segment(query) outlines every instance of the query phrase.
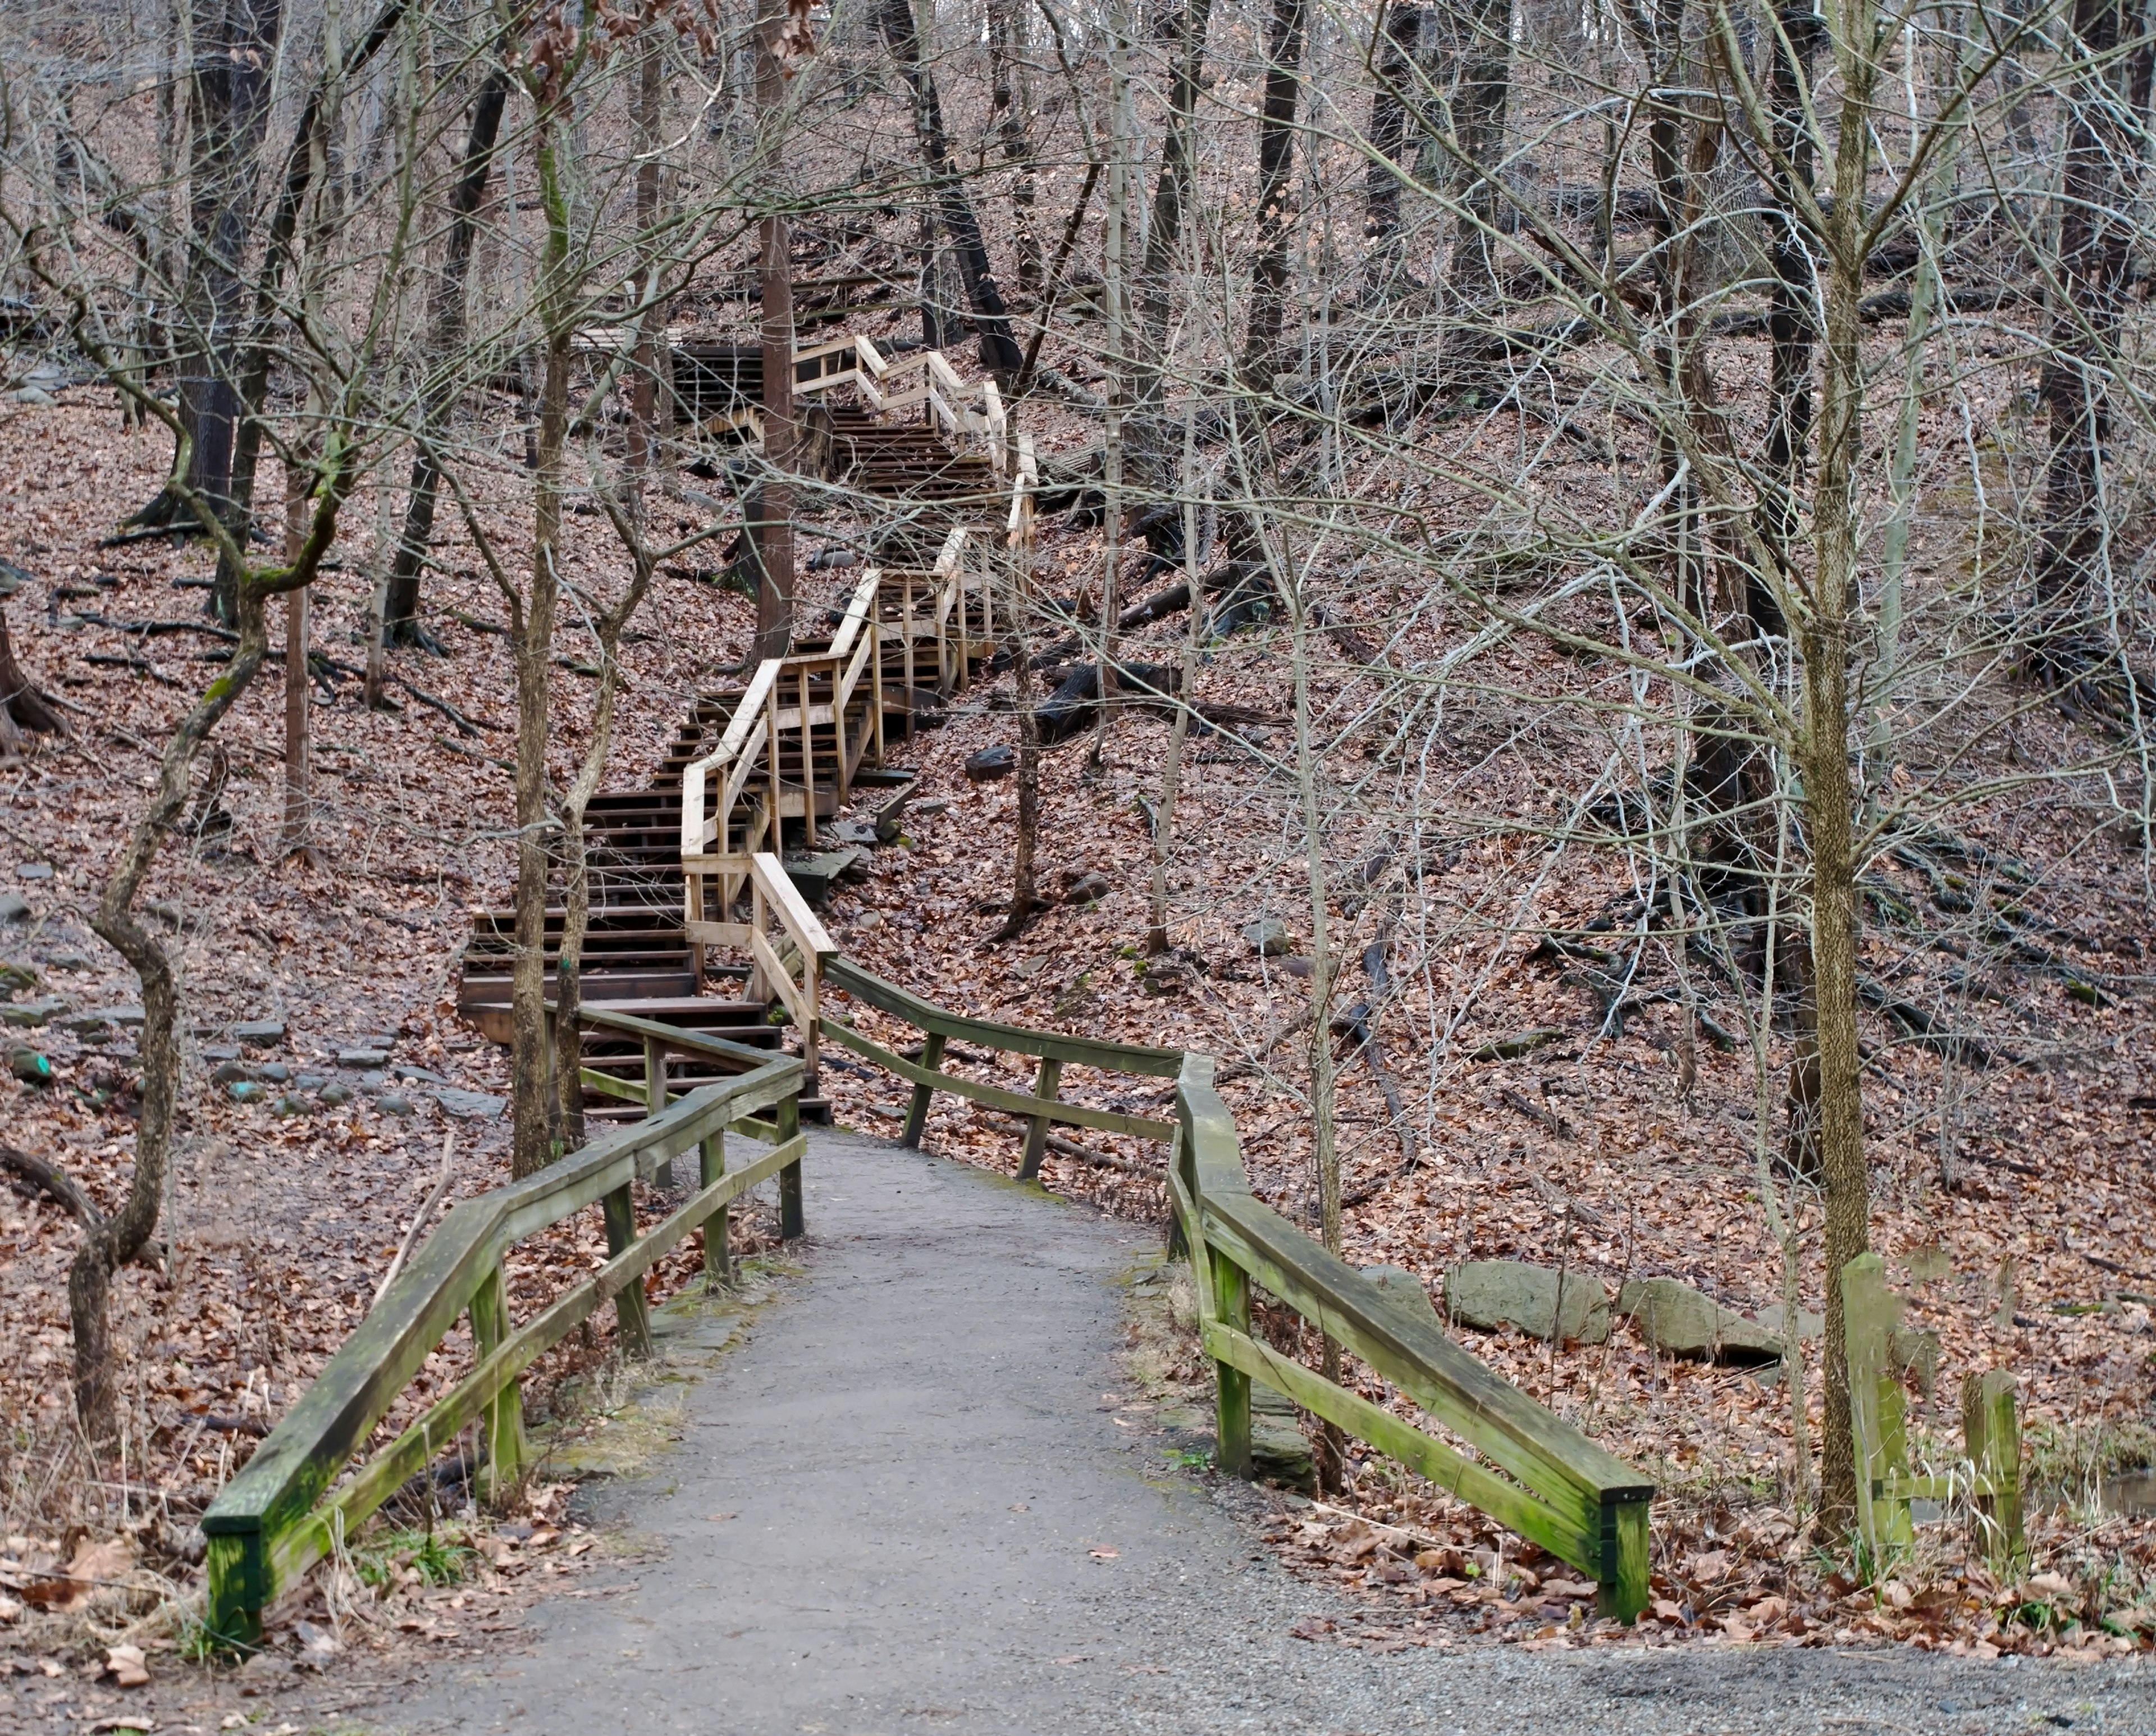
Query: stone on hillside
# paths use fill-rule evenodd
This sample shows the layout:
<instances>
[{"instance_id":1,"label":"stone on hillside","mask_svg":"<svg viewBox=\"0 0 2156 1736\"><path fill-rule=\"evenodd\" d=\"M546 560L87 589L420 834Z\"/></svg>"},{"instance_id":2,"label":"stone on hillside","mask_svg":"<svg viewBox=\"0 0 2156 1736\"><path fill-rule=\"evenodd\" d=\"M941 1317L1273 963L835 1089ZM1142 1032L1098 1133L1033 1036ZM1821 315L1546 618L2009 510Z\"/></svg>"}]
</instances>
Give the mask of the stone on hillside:
<instances>
[{"instance_id":1,"label":"stone on hillside","mask_svg":"<svg viewBox=\"0 0 2156 1736\"><path fill-rule=\"evenodd\" d=\"M1262 957L1273 958L1283 956L1291 950L1292 937L1286 924L1277 919L1267 917L1245 927L1242 931L1243 936Z\"/></svg>"},{"instance_id":2,"label":"stone on hillside","mask_svg":"<svg viewBox=\"0 0 2156 1736\"><path fill-rule=\"evenodd\" d=\"M1672 1278L1656 1277L1626 1282L1620 1294L1616 1312L1633 1319L1650 1343L1665 1353L1735 1362L1756 1362L1780 1358L1784 1349L1779 1335Z\"/></svg>"},{"instance_id":3,"label":"stone on hillside","mask_svg":"<svg viewBox=\"0 0 2156 1736\"><path fill-rule=\"evenodd\" d=\"M340 1107L353 1101L355 1094L351 1087L339 1081L331 1081L321 1087L318 1094L318 1101L327 1107Z\"/></svg>"},{"instance_id":4,"label":"stone on hillside","mask_svg":"<svg viewBox=\"0 0 2156 1736\"><path fill-rule=\"evenodd\" d=\"M292 1076L291 1069L284 1064L273 1062L262 1065L256 1070L254 1076L270 1083L281 1085L289 1082Z\"/></svg>"},{"instance_id":5,"label":"stone on hillside","mask_svg":"<svg viewBox=\"0 0 2156 1736\"><path fill-rule=\"evenodd\" d=\"M377 1069L385 1066L388 1058L386 1051L371 1048L352 1048L338 1051L336 1057L338 1066L362 1070Z\"/></svg>"},{"instance_id":6,"label":"stone on hillside","mask_svg":"<svg viewBox=\"0 0 2156 1736\"><path fill-rule=\"evenodd\" d=\"M308 1113L311 1107L304 1097L287 1092L277 1097L270 1105L270 1113L283 1117L295 1117Z\"/></svg>"},{"instance_id":7,"label":"stone on hillside","mask_svg":"<svg viewBox=\"0 0 2156 1736\"><path fill-rule=\"evenodd\" d=\"M430 1094L444 1115L456 1120L488 1120L498 1117L507 1105L505 1098L490 1094L455 1089L438 1089Z\"/></svg>"},{"instance_id":8,"label":"stone on hillside","mask_svg":"<svg viewBox=\"0 0 2156 1736\"><path fill-rule=\"evenodd\" d=\"M66 1009L65 1004L59 999L46 999L34 1001L0 1003L0 1024L25 1029L42 1027Z\"/></svg>"},{"instance_id":9,"label":"stone on hillside","mask_svg":"<svg viewBox=\"0 0 2156 1736\"><path fill-rule=\"evenodd\" d=\"M243 1103L251 1103L262 1101L269 1096L269 1087L254 1081L243 1079L232 1082L228 1088L229 1096L235 1101Z\"/></svg>"},{"instance_id":10,"label":"stone on hillside","mask_svg":"<svg viewBox=\"0 0 2156 1736\"><path fill-rule=\"evenodd\" d=\"M1420 1276L1399 1266L1378 1266L1362 1268L1362 1276L1371 1280L1389 1299L1399 1302L1411 1312L1428 1317L1434 1323L1436 1320L1435 1307Z\"/></svg>"},{"instance_id":11,"label":"stone on hillside","mask_svg":"<svg viewBox=\"0 0 2156 1736\"><path fill-rule=\"evenodd\" d=\"M849 845L840 849L812 855L784 857L783 865L790 881L811 907L821 907L839 880L868 860L870 853L858 846Z\"/></svg>"},{"instance_id":12,"label":"stone on hillside","mask_svg":"<svg viewBox=\"0 0 2156 1736\"><path fill-rule=\"evenodd\" d=\"M232 1027L231 1035L234 1040L246 1047L259 1048L275 1047L285 1040L287 1028L281 1020L264 1020L242 1022Z\"/></svg>"},{"instance_id":13,"label":"stone on hillside","mask_svg":"<svg viewBox=\"0 0 2156 1736\"><path fill-rule=\"evenodd\" d=\"M51 1064L46 1056L33 1050L19 1047L9 1050L8 1070L15 1079L27 1085L46 1085L50 1083L52 1076Z\"/></svg>"},{"instance_id":14,"label":"stone on hillside","mask_svg":"<svg viewBox=\"0 0 2156 1736\"><path fill-rule=\"evenodd\" d=\"M34 967L0 960L0 999L10 999L18 993L35 989L42 979Z\"/></svg>"},{"instance_id":15,"label":"stone on hillside","mask_svg":"<svg viewBox=\"0 0 2156 1736\"><path fill-rule=\"evenodd\" d=\"M998 745L983 749L968 757L963 763L964 775L970 780L978 782L999 778L1009 774L1016 766L1015 749L1008 745Z\"/></svg>"},{"instance_id":16,"label":"stone on hillside","mask_svg":"<svg viewBox=\"0 0 2156 1736\"><path fill-rule=\"evenodd\" d=\"M1754 1317L1758 1325L1779 1338L1784 1331L1784 1312L1779 1303L1758 1309ZM1800 1341L1810 1341L1820 1338L1824 1333L1824 1316L1800 1307L1799 1311L1799 1328Z\"/></svg>"},{"instance_id":17,"label":"stone on hillside","mask_svg":"<svg viewBox=\"0 0 2156 1736\"><path fill-rule=\"evenodd\" d=\"M28 920L31 912L28 901L18 894L11 891L0 891L0 922L16 922Z\"/></svg>"},{"instance_id":18,"label":"stone on hillside","mask_svg":"<svg viewBox=\"0 0 2156 1736\"><path fill-rule=\"evenodd\" d=\"M1558 1271L1518 1261L1498 1260L1466 1263L1446 1275L1445 1287L1447 1312L1454 1323L1489 1331L1508 1327L1547 1339L1554 1326L1561 1339L1590 1343L1604 1343L1609 1332L1609 1302L1599 1281L1589 1272ZM1562 1316L1558 1316L1562 1277Z\"/></svg>"},{"instance_id":19,"label":"stone on hillside","mask_svg":"<svg viewBox=\"0 0 2156 1736\"><path fill-rule=\"evenodd\" d=\"M16 871L18 877L25 881L50 881L54 876L54 869L49 863L25 863L18 865Z\"/></svg>"},{"instance_id":20,"label":"stone on hillside","mask_svg":"<svg viewBox=\"0 0 2156 1736\"><path fill-rule=\"evenodd\" d=\"M1480 1061L1516 1059L1529 1054L1564 1036L1566 1033L1561 1028L1541 1027L1497 1038L1481 1045L1472 1051L1471 1059Z\"/></svg>"},{"instance_id":21,"label":"stone on hillside","mask_svg":"<svg viewBox=\"0 0 2156 1736\"><path fill-rule=\"evenodd\" d=\"M245 1080L249 1076L249 1069L235 1059L222 1061L211 1075L211 1083L217 1085L229 1085Z\"/></svg>"},{"instance_id":22,"label":"stone on hillside","mask_svg":"<svg viewBox=\"0 0 2156 1736\"><path fill-rule=\"evenodd\" d=\"M1108 896L1114 888L1109 880L1096 869L1067 868L1062 871L1065 901L1073 904L1091 904Z\"/></svg>"},{"instance_id":23,"label":"stone on hillside","mask_svg":"<svg viewBox=\"0 0 2156 1736\"><path fill-rule=\"evenodd\" d=\"M1301 1427L1297 1410L1292 1401L1255 1379L1250 1385L1252 1470L1259 1479L1311 1494L1317 1493L1315 1464L1309 1441Z\"/></svg>"},{"instance_id":24,"label":"stone on hillside","mask_svg":"<svg viewBox=\"0 0 2156 1736\"><path fill-rule=\"evenodd\" d=\"M410 1117L414 1112L413 1106L404 1096L396 1093L384 1093L377 1101L377 1106L382 1113L398 1117Z\"/></svg>"}]
</instances>

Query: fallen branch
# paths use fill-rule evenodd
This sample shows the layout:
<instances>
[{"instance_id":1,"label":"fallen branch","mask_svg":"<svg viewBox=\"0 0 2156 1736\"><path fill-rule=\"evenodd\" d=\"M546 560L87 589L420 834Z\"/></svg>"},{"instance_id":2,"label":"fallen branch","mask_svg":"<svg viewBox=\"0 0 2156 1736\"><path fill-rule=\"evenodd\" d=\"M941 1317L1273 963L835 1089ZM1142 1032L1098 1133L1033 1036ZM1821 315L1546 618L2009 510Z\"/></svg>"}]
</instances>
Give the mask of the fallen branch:
<instances>
[{"instance_id":1,"label":"fallen branch","mask_svg":"<svg viewBox=\"0 0 2156 1736\"><path fill-rule=\"evenodd\" d=\"M74 1179L56 1166L13 1147L0 1146L0 1168L12 1170L30 1185L47 1194L65 1208L85 1229L94 1230L104 1221L103 1215Z\"/></svg>"},{"instance_id":2,"label":"fallen branch","mask_svg":"<svg viewBox=\"0 0 2156 1736\"><path fill-rule=\"evenodd\" d=\"M453 1132L445 1136L440 1176L409 1227L377 1288L372 1303L378 1304L399 1272L431 1215L448 1190L454 1176L451 1166L454 1135Z\"/></svg>"}]
</instances>

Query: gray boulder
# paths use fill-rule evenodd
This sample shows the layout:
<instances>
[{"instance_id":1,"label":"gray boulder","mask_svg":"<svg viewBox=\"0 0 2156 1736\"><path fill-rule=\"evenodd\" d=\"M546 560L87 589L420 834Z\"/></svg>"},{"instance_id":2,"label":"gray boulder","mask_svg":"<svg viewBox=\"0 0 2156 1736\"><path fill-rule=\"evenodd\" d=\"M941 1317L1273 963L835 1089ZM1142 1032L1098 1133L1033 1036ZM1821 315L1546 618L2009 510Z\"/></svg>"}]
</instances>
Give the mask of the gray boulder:
<instances>
[{"instance_id":1,"label":"gray boulder","mask_svg":"<svg viewBox=\"0 0 2156 1736\"><path fill-rule=\"evenodd\" d=\"M1516 1260L1468 1262L1447 1275L1445 1286L1447 1312L1455 1324L1487 1331L1512 1328L1546 1339L1555 1331L1564 1340L1597 1344L1608 1339L1610 1324L1609 1302L1599 1281L1590 1273L1571 1271L1563 1272Z\"/></svg>"},{"instance_id":2,"label":"gray boulder","mask_svg":"<svg viewBox=\"0 0 2156 1736\"><path fill-rule=\"evenodd\" d=\"M1283 956L1290 951L1292 937L1286 924L1276 919L1267 917L1245 927L1241 932L1261 956L1270 958Z\"/></svg>"},{"instance_id":3,"label":"gray boulder","mask_svg":"<svg viewBox=\"0 0 2156 1736\"><path fill-rule=\"evenodd\" d=\"M1617 1312L1633 1320L1650 1344L1666 1354L1742 1363L1775 1360L1784 1353L1778 1316L1774 1331L1671 1278L1656 1277L1625 1283L1617 1301Z\"/></svg>"},{"instance_id":4,"label":"gray boulder","mask_svg":"<svg viewBox=\"0 0 2156 1736\"><path fill-rule=\"evenodd\" d=\"M1426 1316L1435 1323L1437 1315L1425 1284L1419 1276L1403 1268L1387 1265L1362 1268L1362 1276L1371 1280L1389 1300L1395 1301L1414 1312Z\"/></svg>"}]
</instances>

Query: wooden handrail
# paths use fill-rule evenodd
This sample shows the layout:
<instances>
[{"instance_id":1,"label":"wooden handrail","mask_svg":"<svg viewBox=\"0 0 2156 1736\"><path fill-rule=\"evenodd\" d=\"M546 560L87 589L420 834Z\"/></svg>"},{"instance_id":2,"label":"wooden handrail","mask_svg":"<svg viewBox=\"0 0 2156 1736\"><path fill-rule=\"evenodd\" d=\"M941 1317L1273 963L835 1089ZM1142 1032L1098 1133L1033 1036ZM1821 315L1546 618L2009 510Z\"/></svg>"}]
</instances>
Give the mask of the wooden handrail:
<instances>
[{"instance_id":1,"label":"wooden handrail","mask_svg":"<svg viewBox=\"0 0 2156 1736\"><path fill-rule=\"evenodd\" d=\"M824 1034L916 1086L901 1143L918 1143L933 1091L944 1091L1026 1117L1032 1124L1019 1174L1034 1175L1051 1121L1168 1142L1168 1188L1180 1245L1190 1256L1204 1351L1215 1364L1218 1455L1223 1467L1250 1475L1249 1382L1255 1378L1434 1481L1599 1582L1604 1610L1630 1621L1646 1606L1650 1570L1648 1515L1656 1486L1458 1346L1430 1311L1395 1297L1256 1199L1250 1192L1234 1120L1214 1086L1214 1057L1012 1026L949 1012L837 955L822 964L829 984L925 1032L921 1061L910 1061L827 1013ZM1255 1282L1353 1352L1475 1450L1473 1457L1272 1349L1251 1331L1249 1292ZM1055 1094L1065 1063L1177 1078L1176 1120L1170 1123L1062 1102ZM1030 1096L941 1071L948 1041L1040 1058L1040 1083Z\"/></svg>"},{"instance_id":2,"label":"wooden handrail","mask_svg":"<svg viewBox=\"0 0 2156 1736\"><path fill-rule=\"evenodd\" d=\"M211 1630L239 1644L259 1641L261 1610L483 1412L490 1479L498 1489L513 1481L524 1453L519 1374L607 1298L623 1312L624 1343L634 1349L646 1342L642 1288L632 1281L691 1230L705 1225L764 1175L782 1174L782 1197L793 1201L788 1234L799 1234L798 1096L806 1072L802 1061L746 1050L758 1064L738 1076L700 1087L641 1122L605 1136L533 1176L454 1205L357 1328L204 1514ZM501 1261L508 1246L593 1203L606 1205L611 1260L519 1330L510 1329ZM332 1493L336 1480L461 1313L470 1312L480 1361L473 1373ZM629 1188L689 1149L701 1149L704 1174L700 1193L645 1237L636 1236ZM756 1111L777 1108L775 1148L755 1165L726 1174L722 1138L729 1129L760 1133ZM716 1271L714 1239L706 1235L706 1271ZM669 1038L695 1042L702 1034L668 1030Z\"/></svg>"}]
</instances>

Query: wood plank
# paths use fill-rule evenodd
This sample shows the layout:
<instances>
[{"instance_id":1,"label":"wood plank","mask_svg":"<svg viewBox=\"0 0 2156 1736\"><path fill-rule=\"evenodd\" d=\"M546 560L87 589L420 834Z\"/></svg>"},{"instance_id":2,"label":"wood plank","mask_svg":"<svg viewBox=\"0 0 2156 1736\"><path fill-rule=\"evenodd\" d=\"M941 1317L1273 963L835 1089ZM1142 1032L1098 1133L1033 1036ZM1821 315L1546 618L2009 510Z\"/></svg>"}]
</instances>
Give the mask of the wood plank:
<instances>
[{"instance_id":1,"label":"wood plank","mask_svg":"<svg viewBox=\"0 0 2156 1736\"><path fill-rule=\"evenodd\" d=\"M839 951L785 871L780 858L769 852L757 852L752 857L752 872L760 890L780 917L785 929L803 953L821 960Z\"/></svg>"},{"instance_id":2,"label":"wood plank","mask_svg":"<svg viewBox=\"0 0 2156 1736\"><path fill-rule=\"evenodd\" d=\"M987 1047L1036 1056L1052 1055L1065 1063L1155 1076L1173 1077L1182 1070L1183 1052L1012 1026L947 1013L921 998L878 976L841 954L824 961L824 981L924 1031Z\"/></svg>"},{"instance_id":3,"label":"wood plank","mask_svg":"<svg viewBox=\"0 0 2156 1736\"><path fill-rule=\"evenodd\" d=\"M821 1033L901 1077L1023 1116L1165 1142L1175 1133L1172 1123L1055 1099L1040 1097L941 1071L908 1061L827 1016L819 1021Z\"/></svg>"},{"instance_id":4,"label":"wood plank","mask_svg":"<svg viewBox=\"0 0 2156 1736\"><path fill-rule=\"evenodd\" d=\"M1322 1418L1332 1421L1581 1570L1599 1576L1603 1568L1596 1533L1540 1502L1531 1492L1494 1474L1371 1402L1330 1383L1255 1339L1214 1321L1203 1328L1207 1355L1238 1368Z\"/></svg>"},{"instance_id":5,"label":"wood plank","mask_svg":"<svg viewBox=\"0 0 2156 1736\"><path fill-rule=\"evenodd\" d=\"M767 1066L776 1058L772 1051L634 1015L607 1010L603 1006L586 1004L578 1008L579 1022L591 1028L660 1041L669 1052L747 1062L752 1067Z\"/></svg>"}]
</instances>

